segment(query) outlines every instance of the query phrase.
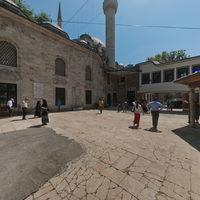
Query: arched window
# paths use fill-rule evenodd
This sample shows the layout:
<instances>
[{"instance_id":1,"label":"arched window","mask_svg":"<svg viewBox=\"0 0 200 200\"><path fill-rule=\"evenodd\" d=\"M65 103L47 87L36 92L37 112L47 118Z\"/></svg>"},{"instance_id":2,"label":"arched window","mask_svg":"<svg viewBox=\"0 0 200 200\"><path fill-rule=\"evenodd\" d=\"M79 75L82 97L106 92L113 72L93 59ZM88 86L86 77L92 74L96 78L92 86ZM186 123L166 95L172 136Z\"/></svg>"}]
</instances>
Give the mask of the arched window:
<instances>
[{"instance_id":1,"label":"arched window","mask_svg":"<svg viewBox=\"0 0 200 200\"><path fill-rule=\"evenodd\" d=\"M56 75L65 76L66 75L65 70L66 72L65 67L65 63L62 59L58 58L55 60L55 73Z\"/></svg>"},{"instance_id":2,"label":"arched window","mask_svg":"<svg viewBox=\"0 0 200 200\"><path fill-rule=\"evenodd\" d=\"M0 65L15 67L17 67L17 50L15 46L10 43L6 41L0 41Z\"/></svg>"},{"instance_id":3,"label":"arched window","mask_svg":"<svg viewBox=\"0 0 200 200\"><path fill-rule=\"evenodd\" d=\"M85 78L87 81L91 81L92 79L92 74L90 66L87 66L86 68L86 72L85 76L86 74Z\"/></svg>"}]
</instances>

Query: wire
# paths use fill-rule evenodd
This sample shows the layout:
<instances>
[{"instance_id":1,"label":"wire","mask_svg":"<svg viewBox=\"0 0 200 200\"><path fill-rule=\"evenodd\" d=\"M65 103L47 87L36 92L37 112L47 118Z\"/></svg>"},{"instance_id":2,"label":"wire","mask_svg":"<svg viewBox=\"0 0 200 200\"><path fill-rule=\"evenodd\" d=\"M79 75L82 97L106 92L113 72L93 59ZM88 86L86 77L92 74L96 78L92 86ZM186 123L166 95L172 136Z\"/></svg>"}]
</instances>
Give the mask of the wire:
<instances>
[{"instance_id":1,"label":"wire","mask_svg":"<svg viewBox=\"0 0 200 200\"><path fill-rule=\"evenodd\" d=\"M70 21L83 9L89 1L90 0L86 0L79 9L77 9L75 13L70 17L68 21Z\"/></svg>"},{"instance_id":2,"label":"wire","mask_svg":"<svg viewBox=\"0 0 200 200\"><path fill-rule=\"evenodd\" d=\"M154 25L130 25L136 27L149 28L153 28L168 29L177 29L192 30L200 30L200 27L194 27L180 26L171 26L157 25L158 26Z\"/></svg>"},{"instance_id":3,"label":"wire","mask_svg":"<svg viewBox=\"0 0 200 200\"><path fill-rule=\"evenodd\" d=\"M84 21L86 22L82 21L74 21L66 20L62 20L63 23L76 24L80 24L95 25L103 25L104 27L105 23L104 23L98 22L100 23L96 22L92 22L88 21L89 22ZM131 27L131 25L125 24L115 24L118 26L122 26ZM50 22L57 22L57 20L53 20Z\"/></svg>"},{"instance_id":4,"label":"wire","mask_svg":"<svg viewBox=\"0 0 200 200\"><path fill-rule=\"evenodd\" d=\"M151 28L168 29L173 29L190 30L200 30L200 27L195 27L179 26L173 26L157 25L138 25L124 24L118 23L114 25L124 27L144 28ZM105 26L105 23L97 22L91 22L93 21L93 17L90 21L77 21L65 20L61 21L64 23L75 24L79 24L96 25L100 25ZM55 22L58 20L53 20L51 21Z\"/></svg>"},{"instance_id":5,"label":"wire","mask_svg":"<svg viewBox=\"0 0 200 200\"><path fill-rule=\"evenodd\" d=\"M101 12L98 13L92 18L87 22L90 23L91 23L103 13ZM89 25L91 24L86 24L82 29L83 33L84 31L88 26Z\"/></svg>"}]
</instances>

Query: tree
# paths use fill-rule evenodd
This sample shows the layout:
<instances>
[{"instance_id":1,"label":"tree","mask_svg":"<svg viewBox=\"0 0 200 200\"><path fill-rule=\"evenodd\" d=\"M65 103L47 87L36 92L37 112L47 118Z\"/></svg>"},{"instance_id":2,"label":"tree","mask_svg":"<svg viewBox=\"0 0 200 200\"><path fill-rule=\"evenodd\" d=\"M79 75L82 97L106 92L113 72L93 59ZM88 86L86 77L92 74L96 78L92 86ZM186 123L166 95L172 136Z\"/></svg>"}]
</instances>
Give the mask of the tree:
<instances>
[{"instance_id":1,"label":"tree","mask_svg":"<svg viewBox=\"0 0 200 200\"><path fill-rule=\"evenodd\" d=\"M32 20L34 19L34 15L33 10L28 7L23 1L24 0L18 0L17 3L17 4L23 13Z\"/></svg>"},{"instance_id":2,"label":"tree","mask_svg":"<svg viewBox=\"0 0 200 200\"><path fill-rule=\"evenodd\" d=\"M46 22L51 21L50 15L49 17L45 12L41 12L41 13L37 15L36 14L34 18L36 22L41 23L42 23Z\"/></svg>"},{"instance_id":3,"label":"tree","mask_svg":"<svg viewBox=\"0 0 200 200\"><path fill-rule=\"evenodd\" d=\"M51 17L44 12L38 13L40 14L35 14L33 10L28 7L23 1L24 0L18 0L17 4L24 14L30 19L38 23L41 23L51 21Z\"/></svg>"},{"instance_id":4,"label":"tree","mask_svg":"<svg viewBox=\"0 0 200 200\"><path fill-rule=\"evenodd\" d=\"M161 63L165 63L175 61L179 61L183 59L191 57L186 53L186 50L176 50L178 51L173 51L169 52L163 51L163 52L152 57L147 58L147 61L157 61Z\"/></svg>"}]
</instances>

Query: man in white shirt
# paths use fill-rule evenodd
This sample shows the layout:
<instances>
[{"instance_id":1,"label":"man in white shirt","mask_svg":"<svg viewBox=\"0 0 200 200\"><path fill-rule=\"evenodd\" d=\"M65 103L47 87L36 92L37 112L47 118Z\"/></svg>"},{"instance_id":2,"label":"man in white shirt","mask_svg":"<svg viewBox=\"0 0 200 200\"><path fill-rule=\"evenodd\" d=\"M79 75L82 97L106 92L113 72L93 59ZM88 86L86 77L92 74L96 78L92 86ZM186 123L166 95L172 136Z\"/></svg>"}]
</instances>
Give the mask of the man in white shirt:
<instances>
[{"instance_id":1,"label":"man in white shirt","mask_svg":"<svg viewBox=\"0 0 200 200\"><path fill-rule=\"evenodd\" d=\"M22 102L22 119L25 120L26 119L28 104L28 98L25 98Z\"/></svg>"},{"instance_id":2,"label":"man in white shirt","mask_svg":"<svg viewBox=\"0 0 200 200\"><path fill-rule=\"evenodd\" d=\"M12 98L10 98L7 103L8 113L9 111L9 117L13 116L12 115L13 109L14 99Z\"/></svg>"},{"instance_id":3,"label":"man in white shirt","mask_svg":"<svg viewBox=\"0 0 200 200\"><path fill-rule=\"evenodd\" d=\"M149 130L154 131L156 132L157 130L159 115L159 111L162 110L163 105L159 102L157 97L155 97L153 101L147 104L147 106L150 111L152 115L152 121L153 127Z\"/></svg>"}]
</instances>

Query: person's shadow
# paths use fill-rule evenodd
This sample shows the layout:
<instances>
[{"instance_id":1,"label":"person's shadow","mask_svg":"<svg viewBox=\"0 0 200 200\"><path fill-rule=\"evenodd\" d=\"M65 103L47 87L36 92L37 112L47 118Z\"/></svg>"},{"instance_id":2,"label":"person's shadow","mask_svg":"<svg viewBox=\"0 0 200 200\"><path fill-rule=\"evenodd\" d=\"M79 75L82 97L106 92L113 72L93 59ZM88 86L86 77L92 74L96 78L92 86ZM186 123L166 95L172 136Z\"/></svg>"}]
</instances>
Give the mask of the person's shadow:
<instances>
[{"instance_id":1,"label":"person's shadow","mask_svg":"<svg viewBox=\"0 0 200 200\"><path fill-rule=\"evenodd\" d=\"M139 127L135 126L129 126L129 129L141 129Z\"/></svg>"},{"instance_id":2,"label":"person's shadow","mask_svg":"<svg viewBox=\"0 0 200 200\"><path fill-rule=\"evenodd\" d=\"M42 124L38 125L31 126L28 128L40 128L46 126Z\"/></svg>"},{"instance_id":3,"label":"person's shadow","mask_svg":"<svg viewBox=\"0 0 200 200\"><path fill-rule=\"evenodd\" d=\"M15 120L11 120L11 122L23 121L21 120L23 119L13 119Z\"/></svg>"},{"instance_id":4,"label":"person's shadow","mask_svg":"<svg viewBox=\"0 0 200 200\"><path fill-rule=\"evenodd\" d=\"M146 131L154 133L161 133L163 132L159 130L147 129L143 129Z\"/></svg>"}]
</instances>

